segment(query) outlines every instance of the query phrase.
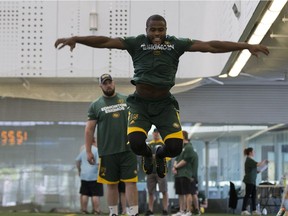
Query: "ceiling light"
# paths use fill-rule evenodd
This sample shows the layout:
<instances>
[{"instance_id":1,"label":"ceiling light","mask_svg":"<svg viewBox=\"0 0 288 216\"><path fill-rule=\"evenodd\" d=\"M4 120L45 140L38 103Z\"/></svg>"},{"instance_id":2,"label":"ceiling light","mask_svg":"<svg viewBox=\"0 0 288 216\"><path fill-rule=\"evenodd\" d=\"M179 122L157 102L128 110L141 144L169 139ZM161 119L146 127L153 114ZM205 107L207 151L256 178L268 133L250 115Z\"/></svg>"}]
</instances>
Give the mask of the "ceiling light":
<instances>
[{"instance_id":1,"label":"ceiling light","mask_svg":"<svg viewBox=\"0 0 288 216\"><path fill-rule=\"evenodd\" d=\"M264 133L269 131L272 130L279 128L285 125L286 124L282 124L281 122L281 124L277 124L263 130L261 130L250 136L245 139L245 141L248 141L261 135L261 134L265 134Z\"/></svg>"},{"instance_id":2,"label":"ceiling light","mask_svg":"<svg viewBox=\"0 0 288 216\"><path fill-rule=\"evenodd\" d=\"M186 82L175 84L175 87L180 87L192 85L197 83L201 81L203 79L201 78L196 78L198 79L191 80Z\"/></svg>"},{"instance_id":3,"label":"ceiling light","mask_svg":"<svg viewBox=\"0 0 288 216\"><path fill-rule=\"evenodd\" d=\"M188 135L188 137L190 140L193 135L198 129L202 124L203 123L196 123L191 129L191 130Z\"/></svg>"},{"instance_id":4,"label":"ceiling light","mask_svg":"<svg viewBox=\"0 0 288 216\"><path fill-rule=\"evenodd\" d=\"M89 15L89 29L92 31L97 31L98 27L98 15L95 11L91 11Z\"/></svg>"},{"instance_id":5,"label":"ceiling light","mask_svg":"<svg viewBox=\"0 0 288 216\"><path fill-rule=\"evenodd\" d=\"M228 74L226 73L224 74L222 74L217 77L221 78L227 78L228 76Z\"/></svg>"},{"instance_id":6,"label":"ceiling light","mask_svg":"<svg viewBox=\"0 0 288 216\"><path fill-rule=\"evenodd\" d=\"M287 2L287 0L274 0L264 14L256 28L251 36L247 42L247 43L252 44L259 44L267 33L271 26L274 22ZM241 51L237 59L233 65L229 72L229 76L234 77L238 76L242 69L250 58L251 54L248 50L245 50Z\"/></svg>"}]
</instances>

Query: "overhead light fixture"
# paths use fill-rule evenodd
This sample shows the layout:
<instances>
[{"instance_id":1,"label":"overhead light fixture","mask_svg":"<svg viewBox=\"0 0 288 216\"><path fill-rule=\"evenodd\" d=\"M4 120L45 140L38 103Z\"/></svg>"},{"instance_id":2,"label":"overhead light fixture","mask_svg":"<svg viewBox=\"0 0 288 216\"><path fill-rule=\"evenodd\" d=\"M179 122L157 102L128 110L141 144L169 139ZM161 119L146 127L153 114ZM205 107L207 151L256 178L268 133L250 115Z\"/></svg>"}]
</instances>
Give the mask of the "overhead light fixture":
<instances>
[{"instance_id":1,"label":"overhead light fixture","mask_svg":"<svg viewBox=\"0 0 288 216\"><path fill-rule=\"evenodd\" d=\"M191 129L191 130L188 135L188 138L191 139L193 135L198 129L202 124L203 123L196 123Z\"/></svg>"},{"instance_id":2,"label":"overhead light fixture","mask_svg":"<svg viewBox=\"0 0 288 216\"><path fill-rule=\"evenodd\" d=\"M186 86L193 85L201 81L203 79L201 78L196 78L198 79L191 80L186 82L175 84L175 87L182 87Z\"/></svg>"},{"instance_id":3,"label":"overhead light fixture","mask_svg":"<svg viewBox=\"0 0 288 216\"><path fill-rule=\"evenodd\" d=\"M282 124L277 124L265 129L255 133L255 134L252 135L246 138L245 141L248 141L261 135L262 134L263 134L271 130L273 130L281 127L285 125L286 124L280 123Z\"/></svg>"},{"instance_id":4,"label":"overhead light fixture","mask_svg":"<svg viewBox=\"0 0 288 216\"><path fill-rule=\"evenodd\" d=\"M269 37L274 38L287 38L288 36L288 35L282 34L275 34L273 33L269 35L271 36Z\"/></svg>"},{"instance_id":5,"label":"overhead light fixture","mask_svg":"<svg viewBox=\"0 0 288 216\"><path fill-rule=\"evenodd\" d=\"M224 74L222 74L217 77L221 78L227 78L228 76L228 74L226 73Z\"/></svg>"},{"instance_id":6,"label":"overhead light fixture","mask_svg":"<svg viewBox=\"0 0 288 216\"><path fill-rule=\"evenodd\" d=\"M25 78L21 78L22 84L22 85L26 90L30 90L30 82Z\"/></svg>"},{"instance_id":7,"label":"overhead light fixture","mask_svg":"<svg viewBox=\"0 0 288 216\"><path fill-rule=\"evenodd\" d=\"M267 33L271 26L274 22L287 2L287 0L273 0L272 2L262 17L259 23L255 29L253 33L247 42L247 43L252 44L259 44ZM250 58L251 54L248 50L245 50L241 51L238 57L229 72L228 71L229 76L234 77L238 76L242 69Z\"/></svg>"},{"instance_id":8,"label":"overhead light fixture","mask_svg":"<svg viewBox=\"0 0 288 216\"><path fill-rule=\"evenodd\" d=\"M284 17L283 16L282 20L284 23L288 21L288 18Z\"/></svg>"},{"instance_id":9,"label":"overhead light fixture","mask_svg":"<svg viewBox=\"0 0 288 216\"><path fill-rule=\"evenodd\" d=\"M89 15L89 28L92 32L94 30L95 32L98 28L98 15L95 11L91 11Z\"/></svg>"}]
</instances>

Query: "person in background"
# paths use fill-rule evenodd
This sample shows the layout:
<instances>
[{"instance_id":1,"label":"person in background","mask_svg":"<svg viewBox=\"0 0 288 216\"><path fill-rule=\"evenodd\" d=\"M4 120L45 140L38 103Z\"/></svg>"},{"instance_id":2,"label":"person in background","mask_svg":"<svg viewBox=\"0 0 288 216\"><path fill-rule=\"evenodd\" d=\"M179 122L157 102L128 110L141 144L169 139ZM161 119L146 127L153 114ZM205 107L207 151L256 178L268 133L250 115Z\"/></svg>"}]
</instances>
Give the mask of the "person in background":
<instances>
[{"instance_id":1,"label":"person in background","mask_svg":"<svg viewBox=\"0 0 288 216\"><path fill-rule=\"evenodd\" d=\"M86 152L85 146L84 146L79 154L76 158L76 166L81 180L80 193L80 197L81 213L84 214L88 214L88 210L87 210L89 199L90 196L91 198L93 210L92 214L101 214L100 207L100 199L103 195L103 186L102 184L97 182L98 172L99 159L98 158L98 151L96 143L94 138L92 142L92 146L91 150L94 156L95 160L95 164L92 165L88 163Z\"/></svg>"},{"instance_id":2,"label":"person in background","mask_svg":"<svg viewBox=\"0 0 288 216\"><path fill-rule=\"evenodd\" d=\"M256 209L256 181L258 170L257 172L257 167L260 167L268 163L268 160L264 160L260 162L256 162L253 158L254 156L254 152L253 148L249 147L249 148L244 149L244 156L246 156L245 165L245 173L243 181L246 185L245 190L245 195L243 201L242 210L241 215L251 215L251 214L247 209L247 207L249 199L251 199L252 211L252 215L261 215L261 213L257 210Z\"/></svg>"},{"instance_id":3,"label":"person in background","mask_svg":"<svg viewBox=\"0 0 288 216\"><path fill-rule=\"evenodd\" d=\"M134 69L134 75L131 82L135 87L135 92L128 97L127 102L129 109L128 138L131 148L134 153L143 157L143 168L146 174L152 173L153 167L152 153L150 148L146 144L147 135L153 123L155 125L164 141L165 145L157 149L156 156L156 170L159 177L163 178L167 173L167 167L165 157L173 158L180 154L182 150L183 140L182 129L179 114L179 106L177 101L174 96L170 93L170 89L175 85L175 79L178 67L180 57L186 52L197 52L222 53L245 50L247 49L252 55L256 56L260 53L269 54L269 50L266 46L241 42L217 41L218 40L209 41L191 40L190 36L186 38L178 38L174 36L167 35L167 24L165 18L160 15L156 14L149 17L146 21L146 34L136 36L112 38L108 36L75 36L67 38L58 38L53 46L60 49L66 46L70 46L70 52L74 49L77 43L96 48L102 48L127 50L132 58Z\"/></svg>"},{"instance_id":4,"label":"person in background","mask_svg":"<svg viewBox=\"0 0 288 216\"><path fill-rule=\"evenodd\" d=\"M199 161L197 152L194 150L193 146L188 137L188 133L185 131L183 131L184 141L184 143L187 142L191 144L192 148L192 160L191 158L192 167L191 184L192 184L191 197L188 197L188 199L193 199L191 200L192 201L188 200L188 203L192 203L194 208L192 209L191 210L192 214L195 215L199 215L201 214L200 210L198 192L198 167ZM189 213L188 214L189 216Z\"/></svg>"},{"instance_id":5,"label":"person in background","mask_svg":"<svg viewBox=\"0 0 288 216\"><path fill-rule=\"evenodd\" d=\"M194 150L192 144L189 140L187 131L183 131L183 138L184 136L183 145L183 149L180 155L175 159L172 171L175 175L175 191L179 198L179 206L180 208L178 212L172 216L192 216L192 200L195 207L195 212L194 210L193 215L200 215L198 199L197 194L198 189L197 186L198 182L197 178L198 174L198 155Z\"/></svg>"},{"instance_id":6,"label":"person in background","mask_svg":"<svg viewBox=\"0 0 288 216\"><path fill-rule=\"evenodd\" d=\"M208 208L208 200L203 191L197 191L198 200L199 202L199 206L201 214L203 214L204 213L206 208ZM192 201L192 212L196 211L195 210L195 207Z\"/></svg>"},{"instance_id":7,"label":"person in background","mask_svg":"<svg viewBox=\"0 0 288 216\"><path fill-rule=\"evenodd\" d=\"M154 215L153 210L154 203L154 199L157 183L159 187L159 191L163 194L162 205L162 215L168 215L168 188L166 175L164 178L160 178L157 174L155 169L156 167L154 163L154 168L152 172L152 173L147 175L147 179L148 199L148 209L145 214L145 216L152 216ZM155 128L152 133L153 139L148 144L149 147L153 153L153 157L155 158L156 149L159 147L164 145L164 143L160 136L159 132L157 128Z\"/></svg>"},{"instance_id":8,"label":"person in background","mask_svg":"<svg viewBox=\"0 0 288 216\"><path fill-rule=\"evenodd\" d=\"M89 163L94 164L95 160L94 156L91 151L91 141L93 138L97 124L97 140L99 152L100 162L98 181L99 182L107 185L107 200L110 213L109 216L117 216L118 214L119 195L118 188L118 183L121 181L125 183L126 196L129 208L129 215L134 216L138 215L138 192L136 184L138 180L137 173L137 158L127 143L127 128L128 110L126 102L127 96L120 94L115 91L115 83L110 74L102 74L99 79L99 85L103 93L103 95L90 104L88 111L88 118L85 129L85 143L87 156Z\"/></svg>"}]
</instances>

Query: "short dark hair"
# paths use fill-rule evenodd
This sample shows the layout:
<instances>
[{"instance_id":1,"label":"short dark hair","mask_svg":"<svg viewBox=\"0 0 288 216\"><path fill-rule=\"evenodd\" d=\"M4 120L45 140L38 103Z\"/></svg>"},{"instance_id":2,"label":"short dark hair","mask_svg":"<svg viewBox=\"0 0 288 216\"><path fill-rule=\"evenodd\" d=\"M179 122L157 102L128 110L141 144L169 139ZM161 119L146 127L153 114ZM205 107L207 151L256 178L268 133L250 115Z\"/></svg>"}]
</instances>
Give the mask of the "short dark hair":
<instances>
[{"instance_id":1,"label":"short dark hair","mask_svg":"<svg viewBox=\"0 0 288 216\"><path fill-rule=\"evenodd\" d=\"M148 27L150 21L163 21L165 23L165 27L167 24L165 18L163 16L156 14L155 14L151 16L147 19L146 23L146 27Z\"/></svg>"}]
</instances>

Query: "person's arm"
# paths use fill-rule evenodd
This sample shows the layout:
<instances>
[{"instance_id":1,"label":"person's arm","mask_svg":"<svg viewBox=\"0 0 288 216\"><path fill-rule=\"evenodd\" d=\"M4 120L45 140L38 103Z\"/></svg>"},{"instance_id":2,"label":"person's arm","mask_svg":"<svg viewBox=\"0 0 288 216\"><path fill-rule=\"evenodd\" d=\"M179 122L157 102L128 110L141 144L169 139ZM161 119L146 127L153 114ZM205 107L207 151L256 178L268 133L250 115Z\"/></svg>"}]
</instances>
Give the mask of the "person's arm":
<instances>
[{"instance_id":1,"label":"person's arm","mask_svg":"<svg viewBox=\"0 0 288 216\"><path fill-rule=\"evenodd\" d=\"M173 166L176 170L186 165L188 163L184 160L182 160L177 163L173 165L175 166Z\"/></svg>"},{"instance_id":2,"label":"person's arm","mask_svg":"<svg viewBox=\"0 0 288 216\"><path fill-rule=\"evenodd\" d=\"M111 38L104 36L73 36L75 37L65 38L60 38L56 40L55 45L54 43L55 48L61 49L66 46L70 46L70 51L73 51L77 43L95 48L123 49L125 49L124 45L121 38Z\"/></svg>"},{"instance_id":3,"label":"person's arm","mask_svg":"<svg viewBox=\"0 0 288 216\"><path fill-rule=\"evenodd\" d=\"M77 160L76 160L76 165L78 172L79 177L80 176L81 170L81 161Z\"/></svg>"},{"instance_id":4,"label":"person's arm","mask_svg":"<svg viewBox=\"0 0 288 216\"><path fill-rule=\"evenodd\" d=\"M89 120L86 122L85 133L85 144L87 156L87 159L90 164L95 164L95 159L91 147L92 149L92 146L95 130L97 122L96 120Z\"/></svg>"},{"instance_id":5,"label":"person's arm","mask_svg":"<svg viewBox=\"0 0 288 216\"><path fill-rule=\"evenodd\" d=\"M208 201L206 197L200 205L200 206L204 208L208 208Z\"/></svg>"},{"instance_id":6,"label":"person's arm","mask_svg":"<svg viewBox=\"0 0 288 216\"><path fill-rule=\"evenodd\" d=\"M257 163L257 167L262 166L268 163L268 160L266 159L262 161Z\"/></svg>"},{"instance_id":7,"label":"person's arm","mask_svg":"<svg viewBox=\"0 0 288 216\"><path fill-rule=\"evenodd\" d=\"M207 41L207 42L195 40L194 42L188 50L188 51L193 52L203 52L218 53L222 53L236 51L240 51L246 49L248 49L252 55L258 56L259 52L263 53L268 56L269 52L269 51L267 47L263 45L258 44L256 45L249 44L244 42L240 42L220 41Z\"/></svg>"},{"instance_id":8,"label":"person's arm","mask_svg":"<svg viewBox=\"0 0 288 216\"><path fill-rule=\"evenodd\" d=\"M174 160L172 168L172 172L174 175L177 174L177 169L176 171L175 165L178 163L176 162L178 161Z\"/></svg>"}]
</instances>

